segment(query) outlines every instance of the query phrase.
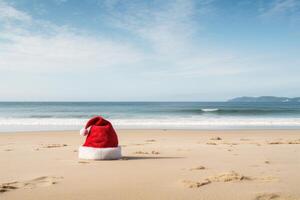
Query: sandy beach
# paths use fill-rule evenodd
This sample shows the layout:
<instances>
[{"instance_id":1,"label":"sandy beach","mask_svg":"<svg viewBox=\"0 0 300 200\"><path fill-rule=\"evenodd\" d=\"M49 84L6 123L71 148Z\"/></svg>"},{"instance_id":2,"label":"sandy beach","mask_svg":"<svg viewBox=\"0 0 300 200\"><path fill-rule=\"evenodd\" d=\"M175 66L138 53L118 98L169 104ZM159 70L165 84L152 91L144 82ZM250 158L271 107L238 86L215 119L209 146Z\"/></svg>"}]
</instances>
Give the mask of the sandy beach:
<instances>
[{"instance_id":1,"label":"sandy beach","mask_svg":"<svg viewBox=\"0 0 300 200\"><path fill-rule=\"evenodd\" d=\"M0 133L0 199L140 199L242 199L246 200L289 199L300 199L300 135L298 130L230 130L223 131L166 130L117 130L122 148L123 159L115 161L99 161L81 160L77 158L79 145L83 143L85 137L80 137L77 131L10 133Z\"/></svg>"}]
</instances>

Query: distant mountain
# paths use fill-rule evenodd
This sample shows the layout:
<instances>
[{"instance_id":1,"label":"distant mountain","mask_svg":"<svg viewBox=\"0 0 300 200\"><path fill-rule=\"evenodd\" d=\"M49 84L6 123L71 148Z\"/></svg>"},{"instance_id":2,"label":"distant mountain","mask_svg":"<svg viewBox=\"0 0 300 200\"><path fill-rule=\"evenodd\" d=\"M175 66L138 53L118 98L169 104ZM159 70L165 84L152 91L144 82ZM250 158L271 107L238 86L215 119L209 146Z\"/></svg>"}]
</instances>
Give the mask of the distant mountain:
<instances>
[{"instance_id":1,"label":"distant mountain","mask_svg":"<svg viewBox=\"0 0 300 200\"><path fill-rule=\"evenodd\" d=\"M228 100L228 102L300 102L300 97L291 98L285 97L266 96L254 97L248 97L244 96L246 97L239 97Z\"/></svg>"}]
</instances>

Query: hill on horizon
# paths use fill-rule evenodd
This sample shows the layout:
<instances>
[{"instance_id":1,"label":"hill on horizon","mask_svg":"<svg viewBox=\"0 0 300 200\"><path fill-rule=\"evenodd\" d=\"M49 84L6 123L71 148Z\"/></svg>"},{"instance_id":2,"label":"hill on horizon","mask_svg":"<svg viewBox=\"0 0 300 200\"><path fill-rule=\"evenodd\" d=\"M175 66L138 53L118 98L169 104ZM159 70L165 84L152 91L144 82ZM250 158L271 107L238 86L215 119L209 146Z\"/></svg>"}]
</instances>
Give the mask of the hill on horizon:
<instances>
[{"instance_id":1,"label":"hill on horizon","mask_svg":"<svg viewBox=\"0 0 300 200\"><path fill-rule=\"evenodd\" d=\"M228 100L228 102L300 102L300 97L288 98L290 97L282 97L270 96L266 96L252 97L245 96L241 97L238 97Z\"/></svg>"}]
</instances>

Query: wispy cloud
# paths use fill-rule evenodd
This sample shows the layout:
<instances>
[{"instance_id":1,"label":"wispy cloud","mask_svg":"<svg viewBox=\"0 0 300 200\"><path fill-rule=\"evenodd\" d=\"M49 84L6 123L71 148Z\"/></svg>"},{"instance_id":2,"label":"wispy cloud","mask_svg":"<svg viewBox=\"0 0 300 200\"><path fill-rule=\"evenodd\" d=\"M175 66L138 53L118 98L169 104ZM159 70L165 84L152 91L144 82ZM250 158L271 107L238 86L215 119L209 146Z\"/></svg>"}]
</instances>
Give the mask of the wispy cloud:
<instances>
[{"instance_id":1,"label":"wispy cloud","mask_svg":"<svg viewBox=\"0 0 300 200\"><path fill-rule=\"evenodd\" d=\"M260 17L264 18L268 18L285 15L292 16L293 18L293 15L298 15L298 13L300 10L300 2L297 0L276 0L273 2L274 1L270 1L270 3L261 8L261 13Z\"/></svg>"},{"instance_id":2,"label":"wispy cloud","mask_svg":"<svg viewBox=\"0 0 300 200\"><path fill-rule=\"evenodd\" d=\"M19 10L1 0L0 7L0 20L6 25L0 29L0 70L8 69L11 70L22 70L30 72L28 69L32 69L31 72L48 70L53 71L58 69L65 70L75 70L73 68L85 70L88 68L98 68L109 67L117 65L125 65L139 61L140 54L132 45L125 43L119 43L114 41L109 38L101 37L93 37L80 32L66 26L59 26L51 22L35 19L25 12Z\"/></svg>"},{"instance_id":3,"label":"wispy cloud","mask_svg":"<svg viewBox=\"0 0 300 200\"><path fill-rule=\"evenodd\" d=\"M154 5L150 6L144 2L142 3L137 3L133 1L123 6L124 12L118 12L119 4L111 4L111 1L108 5L110 15L107 16L108 21L112 22L112 25L118 28L127 30L139 38L146 40L154 52L157 53L167 54L182 50L183 45L185 45L190 42L189 39L197 26L193 26L194 20L192 17L195 13L193 1L166 1L158 7Z\"/></svg>"},{"instance_id":4,"label":"wispy cloud","mask_svg":"<svg viewBox=\"0 0 300 200\"><path fill-rule=\"evenodd\" d=\"M50 71L60 69L64 71L83 69L87 70L90 68L100 68L109 67L120 64L129 64L136 61L138 57L137 53L130 46L122 45L108 41L94 40L96 39L86 37L73 35L69 33L61 33L50 37L23 35L13 36L11 37L12 41L8 44L1 46L0 63L1 68L8 68L11 70L15 69L28 71L28 69L38 69L39 71L50 70Z\"/></svg>"},{"instance_id":5,"label":"wispy cloud","mask_svg":"<svg viewBox=\"0 0 300 200\"><path fill-rule=\"evenodd\" d=\"M195 1L189 0L178 0L176 1L166 1L158 7L154 5L150 5L146 3L137 3L133 1L122 6L123 12L118 12L120 5L120 1L109 1L106 5L108 12L105 19L113 26L119 29L126 30L135 37L141 39L147 45L148 51L145 59L150 60L154 63L162 63L158 66L154 65L150 67L154 68L158 68L155 73L161 76L199 76L201 71L211 74L220 75L223 71L235 73L243 71L241 70L229 70L232 66L227 66L226 63L229 59L234 60L236 55L228 49L225 51L217 47L204 45L200 41L205 39L201 38L202 32L205 28L200 21L203 20L213 12L213 5L214 1L210 0Z\"/></svg>"},{"instance_id":6,"label":"wispy cloud","mask_svg":"<svg viewBox=\"0 0 300 200\"><path fill-rule=\"evenodd\" d=\"M7 22L7 20L11 21L12 20L23 21L27 22L31 20L31 16L26 13L19 10L18 10L4 1L1 0L0 3L0 21L3 22Z\"/></svg>"}]
</instances>

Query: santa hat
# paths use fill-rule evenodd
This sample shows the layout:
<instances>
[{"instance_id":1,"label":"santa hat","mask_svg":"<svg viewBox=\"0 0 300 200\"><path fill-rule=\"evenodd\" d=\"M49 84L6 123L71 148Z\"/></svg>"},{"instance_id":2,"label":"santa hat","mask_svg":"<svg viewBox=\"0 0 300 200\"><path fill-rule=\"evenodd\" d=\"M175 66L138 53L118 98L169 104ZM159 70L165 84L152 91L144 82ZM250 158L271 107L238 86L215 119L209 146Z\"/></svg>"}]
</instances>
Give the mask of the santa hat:
<instances>
[{"instance_id":1,"label":"santa hat","mask_svg":"<svg viewBox=\"0 0 300 200\"><path fill-rule=\"evenodd\" d=\"M116 133L110 122L99 116L96 116L89 120L84 128L80 130L80 135L87 136L85 143L79 147L79 158L84 159L104 160L107 159L121 159L121 148L118 144L118 138Z\"/></svg>"}]
</instances>

